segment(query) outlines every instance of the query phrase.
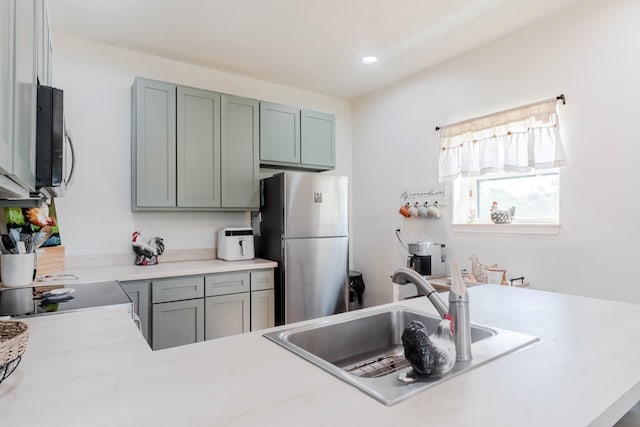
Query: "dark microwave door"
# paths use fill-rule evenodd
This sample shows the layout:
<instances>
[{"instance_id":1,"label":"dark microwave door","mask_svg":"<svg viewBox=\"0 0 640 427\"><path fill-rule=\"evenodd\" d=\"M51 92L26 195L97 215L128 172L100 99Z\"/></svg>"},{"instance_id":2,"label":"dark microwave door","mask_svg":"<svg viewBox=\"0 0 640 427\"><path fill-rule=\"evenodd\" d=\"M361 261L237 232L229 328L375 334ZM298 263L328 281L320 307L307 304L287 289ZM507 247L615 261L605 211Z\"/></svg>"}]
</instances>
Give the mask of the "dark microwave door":
<instances>
[{"instance_id":1,"label":"dark microwave door","mask_svg":"<svg viewBox=\"0 0 640 427\"><path fill-rule=\"evenodd\" d=\"M36 188L53 187L60 187L64 181L64 127L63 104L63 91L56 88L40 85L37 90L37 121L36 144Z\"/></svg>"}]
</instances>

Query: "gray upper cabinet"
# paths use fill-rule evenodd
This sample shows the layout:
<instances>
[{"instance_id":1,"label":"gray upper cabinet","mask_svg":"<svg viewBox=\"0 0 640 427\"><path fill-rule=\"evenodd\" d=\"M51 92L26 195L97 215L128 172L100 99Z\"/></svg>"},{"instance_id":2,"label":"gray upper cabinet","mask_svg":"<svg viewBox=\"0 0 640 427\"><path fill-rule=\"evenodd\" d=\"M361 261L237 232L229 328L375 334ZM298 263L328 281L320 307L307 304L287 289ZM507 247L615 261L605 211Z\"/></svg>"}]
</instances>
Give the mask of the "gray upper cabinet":
<instances>
[{"instance_id":1,"label":"gray upper cabinet","mask_svg":"<svg viewBox=\"0 0 640 427\"><path fill-rule=\"evenodd\" d=\"M222 195L222 207L259 208L259 122L259 101L227 95L221 95L221 138L222 142L221 151L222 164L221 169Z\"/></svg>"},{"instance_id":2,"label":"gray upper cabinet","mask_svg":"<svg viewBox=\"0 0 640 427\"><path fill-rule=\"evenodd\" d=\"M13 32L14 24L14 1L2 0L0 2L0 59L2 66L0 66L0 171L3 175L12 173L13 167L13 142L12 138L13 122L13 69L10 65L13 61L13 42L14 36ZM4 180L8 179L3 176Z\"/></svg>"},{"instance_id":3,"label":"gray upper cabinet","mask_svg":"<svg viewBox=\"0 0 640 427\"><path fill-rule=\"evenodd\" d=\"M331 169L335 167L335 117L331 114L302 110L301 115L301 163L306 164L323 166Z\"/></svg>"},{"instance_id":4,"label":"gray upper cabinet","mask_svg":"<svg viewBox=\"0 0 640 427\"><path fill-rule=\"evenodd\" d=\"M135 142L132 146L132 206L142 208L167 208L176 206L176 86L161 82L137 78L132 89L132 138Z\"/></svg>"},{"instance_id":5,"label":"gray upper cabinet","mask_svg":"<svg viewBox=\"0 0 640 427\"><path fill-rule=\"evenodd\" d=\"M259 202L259 105L257 101L230 96L208 91L140 78L136 78L132 90L132 210L244 210L257 209Z\"/></svg>"},{"instance_id":6,"label":"gray upper cabinet","mask_svg":"<svg viewBox=\"0 0 640 427\"><path fill-rule=\"evenodd\" d=\"M35 158L37 66L37 6L39 2L35 0L0 0L0 7L0 87L0 111L1 115L0 142L0 197L28 197L30 191L35 191Z\"/></svg>"},{"instance_id":7,"label":"gray upper cabinet","mask_svg":"<svg viewBox=\"0 0 640 427\"><path fill-rule=\"evenodd\" d=\"M178 195L177 206L186 208L209 207L221 207L220 180L220 94L192 88L177 86L177 175Z\"/></svg>"},{"instance_id":8,"label":"gray upper cabinet","mask_svg":"<svg viewBox=\"0 0 640 427\"><path fill-rule=\"evenodd\" d=\"M335 117L331 114L309 111L272 103L260 102L260 165L268 167L276 167L294 169L328 170L335 168Z\"/></svg>"},{"instance_id":9,"label":"gray upper cabinet","mask_svg":"<svg viewBox=\"0 0 640 427\"><path fill-rule=\"evenodd\" d=\"M271 162L280 163L300 163L300 110L292 107L264 102L260 103L260 157L261 163L267 163Z\"/></svg>"}]
</instances>

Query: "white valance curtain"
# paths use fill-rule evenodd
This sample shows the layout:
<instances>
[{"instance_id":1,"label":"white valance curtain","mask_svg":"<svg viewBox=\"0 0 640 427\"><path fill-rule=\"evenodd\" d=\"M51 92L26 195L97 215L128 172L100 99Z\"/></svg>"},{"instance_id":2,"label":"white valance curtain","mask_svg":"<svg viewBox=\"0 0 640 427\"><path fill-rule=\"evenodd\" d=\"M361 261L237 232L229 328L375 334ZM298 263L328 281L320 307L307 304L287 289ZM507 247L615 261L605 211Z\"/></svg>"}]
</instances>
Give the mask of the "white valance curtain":
<instances>
[{"instance_id":1,"label":"white valance curtain","mask_svg":"<svg viewBox=\"0 0 640 427\"><path fill-rule=\"evenodd\" d=\"M460 176L477 176L489 173L506 172L521 172L558 167L566 165L565 153L560 139L556 107L558 102L555 98L549 100L442 127L440 133L439 180L443 182L452 180Z\"/></svg>"}]
</instances>

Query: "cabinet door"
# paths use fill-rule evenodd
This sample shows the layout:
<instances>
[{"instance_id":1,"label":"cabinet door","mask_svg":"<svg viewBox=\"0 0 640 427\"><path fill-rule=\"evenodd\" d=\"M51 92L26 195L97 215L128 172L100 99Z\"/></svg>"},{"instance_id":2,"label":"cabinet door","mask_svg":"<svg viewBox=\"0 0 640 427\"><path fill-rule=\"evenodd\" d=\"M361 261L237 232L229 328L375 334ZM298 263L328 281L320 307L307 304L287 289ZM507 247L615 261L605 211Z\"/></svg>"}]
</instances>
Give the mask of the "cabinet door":
<instances>
[{"instance_id":1,"label":"cabinet door","mask_svg":"<svg viewBox=\"0 0 640 427\"><path fill-rule=\"evenodd\" d=\"M14 10L15 0L0 0L0 63L4 65L0 67L0 173L5 174L11 174L13 170L13 139L12 135L13 125L13 67L9 66L13 63L14 23Z\"/></svg>"},{"instance_id":2,"label":"cabinet door","mask_svg":"<svg viewBox=\"0 0 640 427\"><path fill-rule=\"evenodd\" d=\"M178 207L221 207L220 181L220 94L212 92L179 86L177 90L177 153Z\"/></svg>"},{"instance_id":3,"label":"cabinet door","mask_svg":"<svg viewBox=\"0 0 640 427\"><path fill-rule=\"evenodd\" d=\"M327 168L335 168L335 117L331 114L303 110L301 113L301 163L309 165L315 165Z\"/></svg>"},{"instance_id":4,"label":"cabinet door","mask_svg":"<svg viewBox=\"0 0 640 427\"><path fill-rule=\"evenodd\" d=\"M227 95L221 95L221 160L222 207L247 208L259 208L259 101Z\"/></svg>"},{"instance_id":5,"label":"cabinet door","mask_svg":"<svg viewBox=\"0 0 640 427\"><path fill-rule=\"evenodd\" d=\"M254 331L269 328L275 326L275 310L274 289L266 289L268 290L252 291L251 294L251 331Z\"/></svg>"},{"instance_id":6,"label":"cabinet door","mask_svg":"<svg viewBox=\"0 0 640 427\"><path fill-rule=\"evenodd\" d=\"M176 206L176 86L161 82L137 78L134 84L132 98L132 135L133 139L132 150L133 181L132 192L132 208L141 207L154 207L159 208Z\"/></svg>"},{"instance_id":7,"label":"cabinet door","mask_svg":"<svg viewBox=\"0 0 640 427\"><path fill-rule=\"evenodd\" d=\"M152 309L153 315L152 341L154 350L162 349L187 344L198 342L204 339L204 299L196 299L194 300L189 300L154 304Z\"/></svg>"},{"instance_id":8,"label":"cabinet door","mask_svg":"<svg viewBox=\"0 0 640 427\"><path fill-rule=\"evenodd\" d=\"M209 297L205 298L205 339L211 339L243 333L250 331L250 301L249 292L228 295Z\"/></svg>"},{"instance_id":9,"label":"cabinet door","mask_svg":"<svg viewBox=\"0 0 640 427\"><path fill-rule=\"evenodd\" d=\"M260 161L267 164L271 162L300 163L300 110L295 108L271 103L260 102Z\"/></svg>"},{"instance_id":10,"label":"cabinet door","mask_svg":"<svg viewBox=\"0 0 640 427\"><path fill-rule=\"evenodd\" d=\"M134 281L132 282L124 282L120 284L132 301L134 306L134 311L140 319L141 325L141 331L145 339L151 347L152 343L150 334L151 328L151 282L147 281Z\"/></svg>"},{"instance_id":11,"label":"cabinet door","mask_svg":"<svg viewBox=\"0 0 640 427\"><path fill-rule=\"evenodd\" d=\"M35 146L36 124L36 75L37 71L36 52L37 31L36 26L37 19L36 14L36 0L16 0L15 5L15 35L14 68L15 72L14 89L14 128L13 139L14 143L13 160L13 175L15 179L31 191L35 191Z\"/></svg>"}]
</instances>

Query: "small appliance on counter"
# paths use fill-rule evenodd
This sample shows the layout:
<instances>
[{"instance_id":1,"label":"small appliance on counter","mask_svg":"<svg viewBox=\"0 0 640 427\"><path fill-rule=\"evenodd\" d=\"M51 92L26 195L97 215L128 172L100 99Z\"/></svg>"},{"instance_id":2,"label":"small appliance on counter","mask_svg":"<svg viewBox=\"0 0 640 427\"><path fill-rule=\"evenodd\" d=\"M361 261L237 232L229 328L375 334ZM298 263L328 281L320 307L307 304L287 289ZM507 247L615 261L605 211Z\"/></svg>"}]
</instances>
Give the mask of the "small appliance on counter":
<instances>
[{"instance_id":1,"label":"small appliance on counter","mask_svg":"<svg viewBox=\"0 0 640 427\"><path fill-rule=\"evenodd\" d=\"M255 258L253 229L250 227L226 227L218 230L218 242L217 257L226 261L249 260Z\"/></svg>"},{"instance_id":2,"label":"small appliance on counter","mask_svg":"<svg viewBox=\"0 0 640 427\"><path fill-rule=\"evenodd\" d=\"M408 243L408 251L410 255L408 258L408 266L420 274L429 278L442 277L447 275L445 244L424 241L426 242Z\"/></svg>"}]
</instances>

